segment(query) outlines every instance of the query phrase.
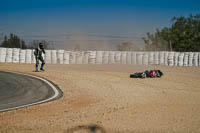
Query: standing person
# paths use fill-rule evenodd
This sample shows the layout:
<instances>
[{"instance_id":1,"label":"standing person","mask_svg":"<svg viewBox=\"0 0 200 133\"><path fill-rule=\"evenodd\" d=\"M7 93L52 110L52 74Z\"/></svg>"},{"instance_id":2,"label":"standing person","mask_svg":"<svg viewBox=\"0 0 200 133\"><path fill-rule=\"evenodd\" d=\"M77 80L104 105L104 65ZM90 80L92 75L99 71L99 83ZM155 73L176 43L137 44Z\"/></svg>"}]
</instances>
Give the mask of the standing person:
<instances>
[{"instance_id":1,"label":"standing person","mask_svg":"<svg viewBox=\"0 0 200 133\"><path fill-rule=\"evenodd\" d=\"M35 48L34 54L36 59L36 63L35 68L36 70L34 71L38 72L39 60L42 62L40 69L42 71L46 71L44 69L44 65L45 63L43 58L42 53L45 54L44 45L41 43L40 42L38 48Z\"/></svg>"}]
</instances>

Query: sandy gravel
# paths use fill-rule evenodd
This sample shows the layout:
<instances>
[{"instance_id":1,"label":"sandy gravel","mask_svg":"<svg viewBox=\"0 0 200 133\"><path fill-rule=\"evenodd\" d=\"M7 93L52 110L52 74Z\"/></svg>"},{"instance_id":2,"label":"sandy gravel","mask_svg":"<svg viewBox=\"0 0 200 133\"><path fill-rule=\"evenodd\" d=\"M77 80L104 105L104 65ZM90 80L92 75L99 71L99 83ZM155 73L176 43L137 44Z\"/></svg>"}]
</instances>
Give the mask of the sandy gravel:
<instances>
[{"instance_id":1,"label":"sandy gravel","mask_svg":"<svg viewBox=\"0 0 200 133\"><path fill-rule=\"evenodd\" d=\"M34 64L0 64L0 70L7 70L21 72L39 76L51 80L61 88L63 92L63 97L55 101L39 105L24 108L7 112L0 113L0 133L64 133L71 132L82 133L89 132L88 126L96 125L100 130L97 132L116 133L200 133L200 67L178 67L156 66L146 67L142 66L108 65L46 65L46 71L37 73L33 72L34 68ZM129 74L138 71L142 71L147 69L161 69L165 75L159 79L130 79Z\"/></svg>"}]
</instances>

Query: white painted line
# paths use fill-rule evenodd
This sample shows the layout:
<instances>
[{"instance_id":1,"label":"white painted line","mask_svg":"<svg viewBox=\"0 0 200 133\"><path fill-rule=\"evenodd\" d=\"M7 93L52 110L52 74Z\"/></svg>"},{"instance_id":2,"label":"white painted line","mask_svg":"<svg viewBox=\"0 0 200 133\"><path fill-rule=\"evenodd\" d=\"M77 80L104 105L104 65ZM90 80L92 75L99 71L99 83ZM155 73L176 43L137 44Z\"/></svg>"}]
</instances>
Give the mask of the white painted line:
<instances>
[{"instance_id":1,"label":"white painted line","mask_svg":"<svg viewBox=\"0 0 200 133\"><path fill-rule=\"evenodd\" d=\"M53 90L55 94L51 97L45 100L44 100L37 102L29 104L19 106L6 109L0 110L0 112L4 112L7 111L21 108L25 107L39 104L50 101L57 97L59 95L59 91L57 89L53 84L46 80L40 77L35 76L27 74L15 72L7 71L3 71L6 72L13 73L27 76L31 77L36 78L43 81L49 85Z\"/></svg>"}]
</instances>

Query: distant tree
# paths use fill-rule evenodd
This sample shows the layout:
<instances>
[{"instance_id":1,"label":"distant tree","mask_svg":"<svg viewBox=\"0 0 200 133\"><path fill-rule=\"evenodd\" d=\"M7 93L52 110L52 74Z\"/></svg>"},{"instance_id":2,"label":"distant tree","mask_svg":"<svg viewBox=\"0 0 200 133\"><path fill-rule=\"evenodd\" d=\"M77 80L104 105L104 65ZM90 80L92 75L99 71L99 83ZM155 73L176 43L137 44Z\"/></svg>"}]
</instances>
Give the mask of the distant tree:
<instances>
[{"instance_id":1,"label":"distant tree","mask_svg":"<svg viewBox=\"0 0 200 133\"><path fill-rule=\"evenodd\" d=\"M138 47L130 42L124 42L122 43L118 45L117 44L117 49L120 51L140 51L139 47Z\"/></svg>"},{"instance_id":2,"label":"distant tree","mask_svg":"<svg viewBox=\"0 0 200 133\"><path fill-rule=\"evenodd\" d=\"M4 38L3 33L1 33L0 36L0 42L2 42Z\"/></svg>"},{"instance_id":3,"label":"distant tree","mask_svg":"<svg viewBox=\"0 0 200 133\"><path fill-rule=\"evenodd\" d=\"M172 42L173 49L177 51L189 51L200 52L200 14L195 15L197 16L190 15L188 18L182 17L174 17L173 20L173 24L171 30L171 31L169 34L170 38Z\"/></svg>"},{"instance_id":4,"label":"distant tree","mask_svg":"<svg viewBox=\"0 0 200 133\"><path fill-rule=\"evenodd\" d=\"M45 49L51 49L50 46L49 42L48 42L44 40L40 41L41 40L33 40L28 46L27 44L27 48L32 49L37 48L40 42L41 43L43 44Z\"/></svg>"},{"instance_id":5,"label":"distant tree","mask_svg":"<svg viewBox=\"0 0 200 133\"><path fill-rule=\"evenodd\" d=\"M183 16L179 17L174 17L172 20L172 26L169 28L165 27L159 31L158 28L154 34L147 33L147 38L143 38L144 41L146 45L145 44L145 49L148 50L169 50L172 48L173 51L179 51L183 52L184 51L188 51L199 52L200 50L200 14L198 14L194 16L193 15L189 15L187 18Z\"/></svg>"},{"instance_id":6,"label":"distant tree","mask_svg":"<svg viewBox=\"0 0 200 133\"><path fill-rule=\"evenodd\" d=\"M74 50L75 51L80 51L80 49L81 49L79 44L76 44Z\"/></svg>"},{"instance_id":7,"label":"distant tree","mask_svg":"<svg viewBox=\"0 0 200 133\"><path fill-rule=\"evenodd\" d=\"M41 41L41 42L44 46L45 49L50 49L50 45L48 41L44 40Z\"/></svg>"},{"instance_id":8,"label":"distant tree","mask_svg":"<svg viewBox=\"0 0 200 133\"><path fill-rule=\"evenodd\" d=\"M9 40L6 35L5 37L4 35L4 39L0 46L0 47L13 48L19 48L26 49L27 48L24 41L22 40L17 36L11 33L10 36Z\"/></svg>"},{"instance_id":9,"label":"distant tree","mask_svg":"<svg viewBox=\"0 0 200 133\"><path fill-rule=\"evenodd\" d=\"M166 51L170 50L170 42L169 42L167 37L167 39L164 37L168 35L168 31L169 29L165 27L166 28L164 28L160 31L161 30L157 29L155 34L152 34L148 32L147 34L147 38L148 39L144 38L143 39L146 45L144 46L144 50L147 51Z\"/></svg>"},{"instance_id":10,"label":"distant tree","mask_svg":"<svg viewBox=\"0 0 200 133\"><path fill-rule=\"evenodd\" d=\"M34 40L32 41L31 41L29 45L26 46L30 49L34 49L37 48L40 42L39 40Z\"/></svg>"}]
</instances>

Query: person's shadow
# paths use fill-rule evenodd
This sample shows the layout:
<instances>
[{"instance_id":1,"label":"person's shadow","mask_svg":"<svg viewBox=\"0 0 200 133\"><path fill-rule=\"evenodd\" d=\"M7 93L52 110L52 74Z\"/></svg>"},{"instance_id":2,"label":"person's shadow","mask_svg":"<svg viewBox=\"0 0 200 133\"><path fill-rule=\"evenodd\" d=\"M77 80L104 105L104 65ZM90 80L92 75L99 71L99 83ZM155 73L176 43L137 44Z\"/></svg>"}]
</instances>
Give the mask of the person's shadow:
<instances>
[{"instance_id":1,"label":"person's shadow","mask_svg":"<svg viewBox=\"0 0 200 133\"><path fill-rule=\"evenodd\" d=\"M96 133L97 132L102 133L106 133L105 129L103 127L96 124L93 124L89 125L82 125L75 127L71 128L65 131L67 132L64 133L73 133L79 131L87 131L91 133Z\"/></svg>"}]
</instances>

